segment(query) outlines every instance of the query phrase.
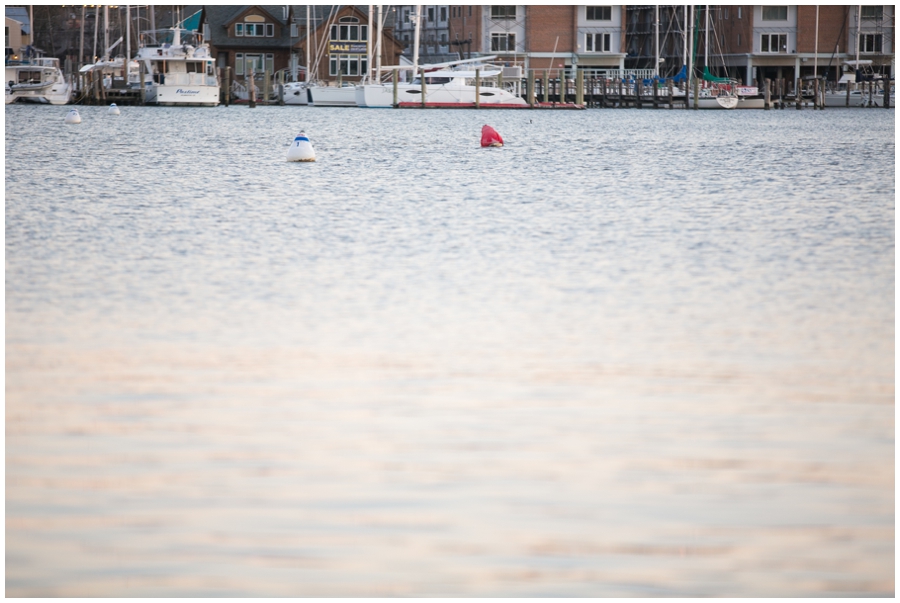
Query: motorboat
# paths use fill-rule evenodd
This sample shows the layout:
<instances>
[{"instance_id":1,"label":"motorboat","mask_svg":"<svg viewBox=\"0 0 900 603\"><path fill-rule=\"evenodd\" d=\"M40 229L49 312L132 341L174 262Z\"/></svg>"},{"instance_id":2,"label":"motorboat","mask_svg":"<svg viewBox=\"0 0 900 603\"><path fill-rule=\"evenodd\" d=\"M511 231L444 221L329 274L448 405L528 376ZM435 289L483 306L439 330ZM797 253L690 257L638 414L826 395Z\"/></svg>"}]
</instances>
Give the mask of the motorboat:
<instances>
[{"instance_id":1,"label":"motorboat","mask_svg":"<svg viewBox=\"0 0 900 603\"><path fill-rule=\"evenodd\" d=\"M152 32L143 32L141 37L142 43L135 58L144 65L145 103L169 106L215 106L219 104L220 85L214 59L208 46L196 32L175 28ZM156 44L144 44L153 35ZM140 80L131 86L140 86Z\"/></svg>"},{"instance_id":2,"label":"motorboat","mask_svg":"<svg viewBox=\"0 0 900 603\"><path fill-rule=\"evenodd\" d=\"M490 65L485 65L476 70L470 65L465 69L442 68L424 72L425 107L475 106L477 97L479 105L501 107L521 107L528 106L528 102L517 93L520 79L515 77L502 87L495 86L493 80L503 75L503 68ZM356 103L362 107L392 107L394 102L393 83L358 85ZM410 82L397 84L397 104L421 103L423 88L421 73Z\"/></svg>"},{"instance_id":3,"label":"motorboat","mask_svg":"<svg viewBox=\"0 0 900 603\"><path fill-rule=\"evenodd\" d=\"M60 67L59 59L54 57L42 57L31 59L26 61L6 64L6 73L6 105L18 101L58 105L64 105L70 103L72 96L72 85L67 81Z\"/></svg>"}]
</instances>

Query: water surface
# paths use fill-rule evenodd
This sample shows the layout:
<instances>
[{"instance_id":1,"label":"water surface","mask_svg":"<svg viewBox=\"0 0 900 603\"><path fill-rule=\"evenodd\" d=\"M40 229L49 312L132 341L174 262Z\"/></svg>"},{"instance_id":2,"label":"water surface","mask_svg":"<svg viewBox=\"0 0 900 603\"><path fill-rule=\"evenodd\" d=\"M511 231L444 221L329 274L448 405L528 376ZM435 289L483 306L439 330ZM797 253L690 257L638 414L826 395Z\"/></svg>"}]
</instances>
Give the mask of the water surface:
<instances>
[{"instance_id":1,"label":"water surface","mask_svg":"<svg viewBox=\"0 0 900 603\"><path fill-rule=\"evenodd\" d=\"M82 124L64 125L66 107L6 107L6 591L9 596L813 596L894 594L894 110L704 112L653 110L526 111L380 110L296 107L124 108L118 117L99 107L81 107ZM286 163L287 145L303 129L319 154L313 164ZM494 125L507 142L503 149L478 148L482 124Z\"/></svg>"}]
</instances>

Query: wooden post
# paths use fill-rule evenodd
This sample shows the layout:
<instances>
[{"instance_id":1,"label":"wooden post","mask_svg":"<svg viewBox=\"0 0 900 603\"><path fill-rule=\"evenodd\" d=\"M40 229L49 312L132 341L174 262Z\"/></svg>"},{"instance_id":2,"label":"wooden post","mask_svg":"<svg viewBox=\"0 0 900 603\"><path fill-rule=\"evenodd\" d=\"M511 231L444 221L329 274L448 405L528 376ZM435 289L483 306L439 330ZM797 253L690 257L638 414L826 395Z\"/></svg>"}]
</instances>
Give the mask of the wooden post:
<instances>
[{"instance_id":1,"label":"wooden post","mask_svg":"<svg viewBox=\"0 0 900 603\"><path fill-rule=\"evenodd\" d=\"M225 107L229 106L230 102L231 67L229 66L225 68L225 78L224 82L225 92Z\"/></svg>"},{"instance_id":2,"label":"wooden post","mask_svg":"<svg viewBox=\"0 0 900 603\"><path fill-rule=\"evenodd\" d=\"M144 61L139 61L139 74L140 100L140 104L144 106L146 97L145 92L145 75L144 73L145 65Z\"/></svg>"},{"instance_id":3,"label":"wooden post","mask_svg":"<svg viewBox=\"0 0 900 603\"><path fill-rule=\"evenodd\" d=\"M764 110L770 110L771 83L771 81L769 78L765 78L764 83Z\"/></svg>"},{"instance_id":4,"label":"wooden post","mask_svg":"<svg viewBox=\"0 0 900 603\"><path fill-rule=\"evenodd\" d=\"M480 86L481 82L480 73L480 69L476 68L475 73L475 107L476 109L480 108Z\"/></svg>"},{"instance_id":5,"label":"wooden post","mask_svg":"<svg viewBox=\"0 0 900 603\"><path fill-rule=\"evenodd\" d=\"M849 83L847 84L846 99L846 105L844 106L849 107L850 105L850 95L851 91Z\"/></svg>"},{"instance_id":6,"label":"wooden post","mask_svg":"<svg viewBox=\"0 0 900 603\"><path fill-rule=\"evenodd\" d=\"M801 110L802 106L801 101L802 103L802 96L801 92L802 92L801 80L797 79L794 84L795 90L794 89L795 95L795 102L796 110Z\"/></svg>"},{"instance_id":7,"label":"wooden post","mask_svg":"<svg viewBox=\"0 0 900 603\"><path fill-rule=\"evenodd\" d=\"M255 77L254 70L252 67L250 70L248 82L248 102L249 108L256 108L256 96Z\"/></svg>"},{"instance_id":8,"label":"wooden post","mask_svg":"<svg viewBox=\"0 0 900 603\"><path fill-rule=\"evenodd\" d=\"M668 96L669 101L668 108L673 110L674 106L674 94L673 96L674 88L674 82L672 78L667 78L667 86L668 92L669 98Z\"/></svg>"},{"instance_id":9,"label":"wooden post","mask_svg":"<svg viewBox=\"0 0 900 603\"><path fill-rule=\"evenodd\" d=\"M653 92L653 109L659 109L658 84L658 80L652 80Z\"/></svg>"},{"instance_id":10,"label":"wooden post","mask_svg":"<svg viewBox=\"0 0 900 603\"><path fill-rule=\"evenodd\" d=\"M813 106L814 110L819 109L819 82L818 78L816 78L813 85L814 99Z\"/></svg>"},{"instance_id":11,"label":"wooden post","mask_svg":"<svg viewBox=\"0 0 900 603\"><path fill-rule=\"evenodd\" d=\"M883 104L884 108L889 109L890 107L890 85L889 87L890 80L886 79L883 79Z\"/></svg>"},{"instance_id":12,"label":"wooden post","mask_svg":"<svg viewBox=\"0 0 900 603\"><path fill-rule=\"evenodd\" d=\"M605 76L600 79L600 108L607 108L607 90L608 80Z\"/></svg>"},{"instance_id":13,"label":"wooden post","mask_svg":"<svg viewBox=\"0 0 900 603\"><path fill-rule=\"evenodd\" d=\"M544 77L542 81L543 95L543 103L549 103L549 86L550 88L549 79L549 71L545 70Z\"/></svg>"},{"instance_id":14,"label":"wooden post","mask_svg":"<svg viewBox=\"0 0 900 603\"><path fill-rule=\"evenodd\" d=\"M869 98L868 107L870 108L874 106L874 81L870 81L868 86L869 90Z\"/></svg>"},{"instance_id":15,"label":"wooden post","mask_svg":"<svg viewBox=\"0 0 900 603\"><path fill-rule=\"evenodd\" d=\"M699 78L694 78L694 88L693 93L694 101L693 106L694 110L699 110Z\"/></svg>"},{"instance_id":16,"label":"wooden post","mask_svg":"<svg viewBox=\"0 0 900 603\"><path fill-rule=\"evenodd\" d=\"M635 99L636 107L640 109L643 108L642 98L643 92L643 86L642 79L635 79Z\"/></svg>"},{"instance_id":17,"label":"wooden post","mask_svg":"<svg viewBox=\"0 0 900 603\"><path fill-rule=\"evenodd\" d=\"M584 105L584 74L583 70L576 70L576 97L575 101L576 105Z\"/></svg>"},{"instance_id":18,"label":"wooden post","mask_svg":"<svg viewBox=\"0 0 900 603\"><path fill-rule=\"evenodd\" d=\"M533 108L535 104L535 74L532 68L528 73L528 102L531 108Z\"/></svg>"},{"instance_id":19,"label":"wooden post","mask_svg":"<svg viewBox=\"0 0 900 603\"><path fill-rule=\"evenodd\" d=\"M264 85L263 90L264 94L263 103L268 105L270 101L271 85L270 78L270 74L268 70L264 70Z\"/></svg>"},{"instance_id":20,"label":"wooden post","mask_svg":"<svg viewBox=\"0 0 900 603\"><path fill-rule=\"evenodd\" d=\"M421 108L425 109L426 105L426 91L427 93L425 78L425 72L424 68L420 68L420 81L421 103Z\"/></svg>"},{"instance_id":21,"label":"wooden post","mask_svg":"<svg viewBox=\"0 0 900 603\"><path fill-rule=\"evenodd\" d=\"M398 86L399 70L393 68L392 73L393 102L393 108L399 108L398 97Z\"/></svg>"},{"instance_id":22,"label":"wooden post","mask_svg":"<svg viewBox=\"0 0 900 603\"><path fill-rule=\"evenodd\" d=\"M566 93L566 80L564 71L560 70L558 74L559 78L558 90L559 102L560 104L565 103Z\"/></svg>"},{"instance_id":23,"label":"wooden post","mask_svg":"<svg viewBox=\"0 0 900 603\"><path fill-rule=\"evenodd\" d=\"M278 71L278 103L280 106L284 106L284 89L285 71Z\"/></svg>"},{"instance_id":24,"label":"wooden post","mask_svg":"<svg viewBox=\"0 0 900 603\"><path fill-rule=\"evenodd\" d=\"M618 77L618 107L622 109L625 105L623 99L623 81L621 77Z\"/></svg>"}]
</instances>

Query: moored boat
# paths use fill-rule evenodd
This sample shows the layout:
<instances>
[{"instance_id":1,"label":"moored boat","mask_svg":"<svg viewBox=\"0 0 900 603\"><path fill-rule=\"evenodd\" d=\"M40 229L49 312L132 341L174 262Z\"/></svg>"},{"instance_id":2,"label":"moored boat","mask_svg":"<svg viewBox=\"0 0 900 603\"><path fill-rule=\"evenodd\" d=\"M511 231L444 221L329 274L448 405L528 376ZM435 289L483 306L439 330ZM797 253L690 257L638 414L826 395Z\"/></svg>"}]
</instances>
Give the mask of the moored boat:
<instances>
[{"instance_id":1,"label":"moored boat","mask_svg":"<svg viewBox=\"0 0 900 603\"><path fill-rule=\"evenodd\" d=\"M211 54L209 47L196 32L175 28L153 32L143 32L142 42L146 41L151 33L155 33L159 43L152 45L142 44L135 59L143 63L144 71L145 103L169 106L215 106L219 104L220 86L214 60ZM139 82L131 86L140 86Z\"/></svg>"},{"instance_id":2,"label":"moored boat","mask_svg":"<svg viewBox=\"0 0 900 603\"><path fill-rule=\"evenodd\" d=\"M64 105L70 103L72 96L72 86L66 79L59 65L59 59L54 57L41 57L18 63L8 63L5 68L6 104L19 101L58 105Z\"/></svg>"}]
</instances>

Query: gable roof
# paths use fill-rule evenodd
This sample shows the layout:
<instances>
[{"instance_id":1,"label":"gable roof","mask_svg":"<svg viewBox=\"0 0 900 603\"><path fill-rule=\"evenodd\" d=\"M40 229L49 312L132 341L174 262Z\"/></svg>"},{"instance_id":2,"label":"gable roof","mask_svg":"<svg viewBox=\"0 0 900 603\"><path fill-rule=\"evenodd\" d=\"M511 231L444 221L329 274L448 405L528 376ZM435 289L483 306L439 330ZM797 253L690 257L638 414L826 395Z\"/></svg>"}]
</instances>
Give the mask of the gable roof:
<instances>
[{"instance_id":1,"label":"gable roof","mask_svg":"<svg viewBox=\"0 0 900 603\"><path fill-rule=\"evenodd\" d=\"M21 27L23 33L30 34L31 29L28 9L25 7L5 7L5 16L17 21L22 24Z\"/></svg>"}]
</instances>

